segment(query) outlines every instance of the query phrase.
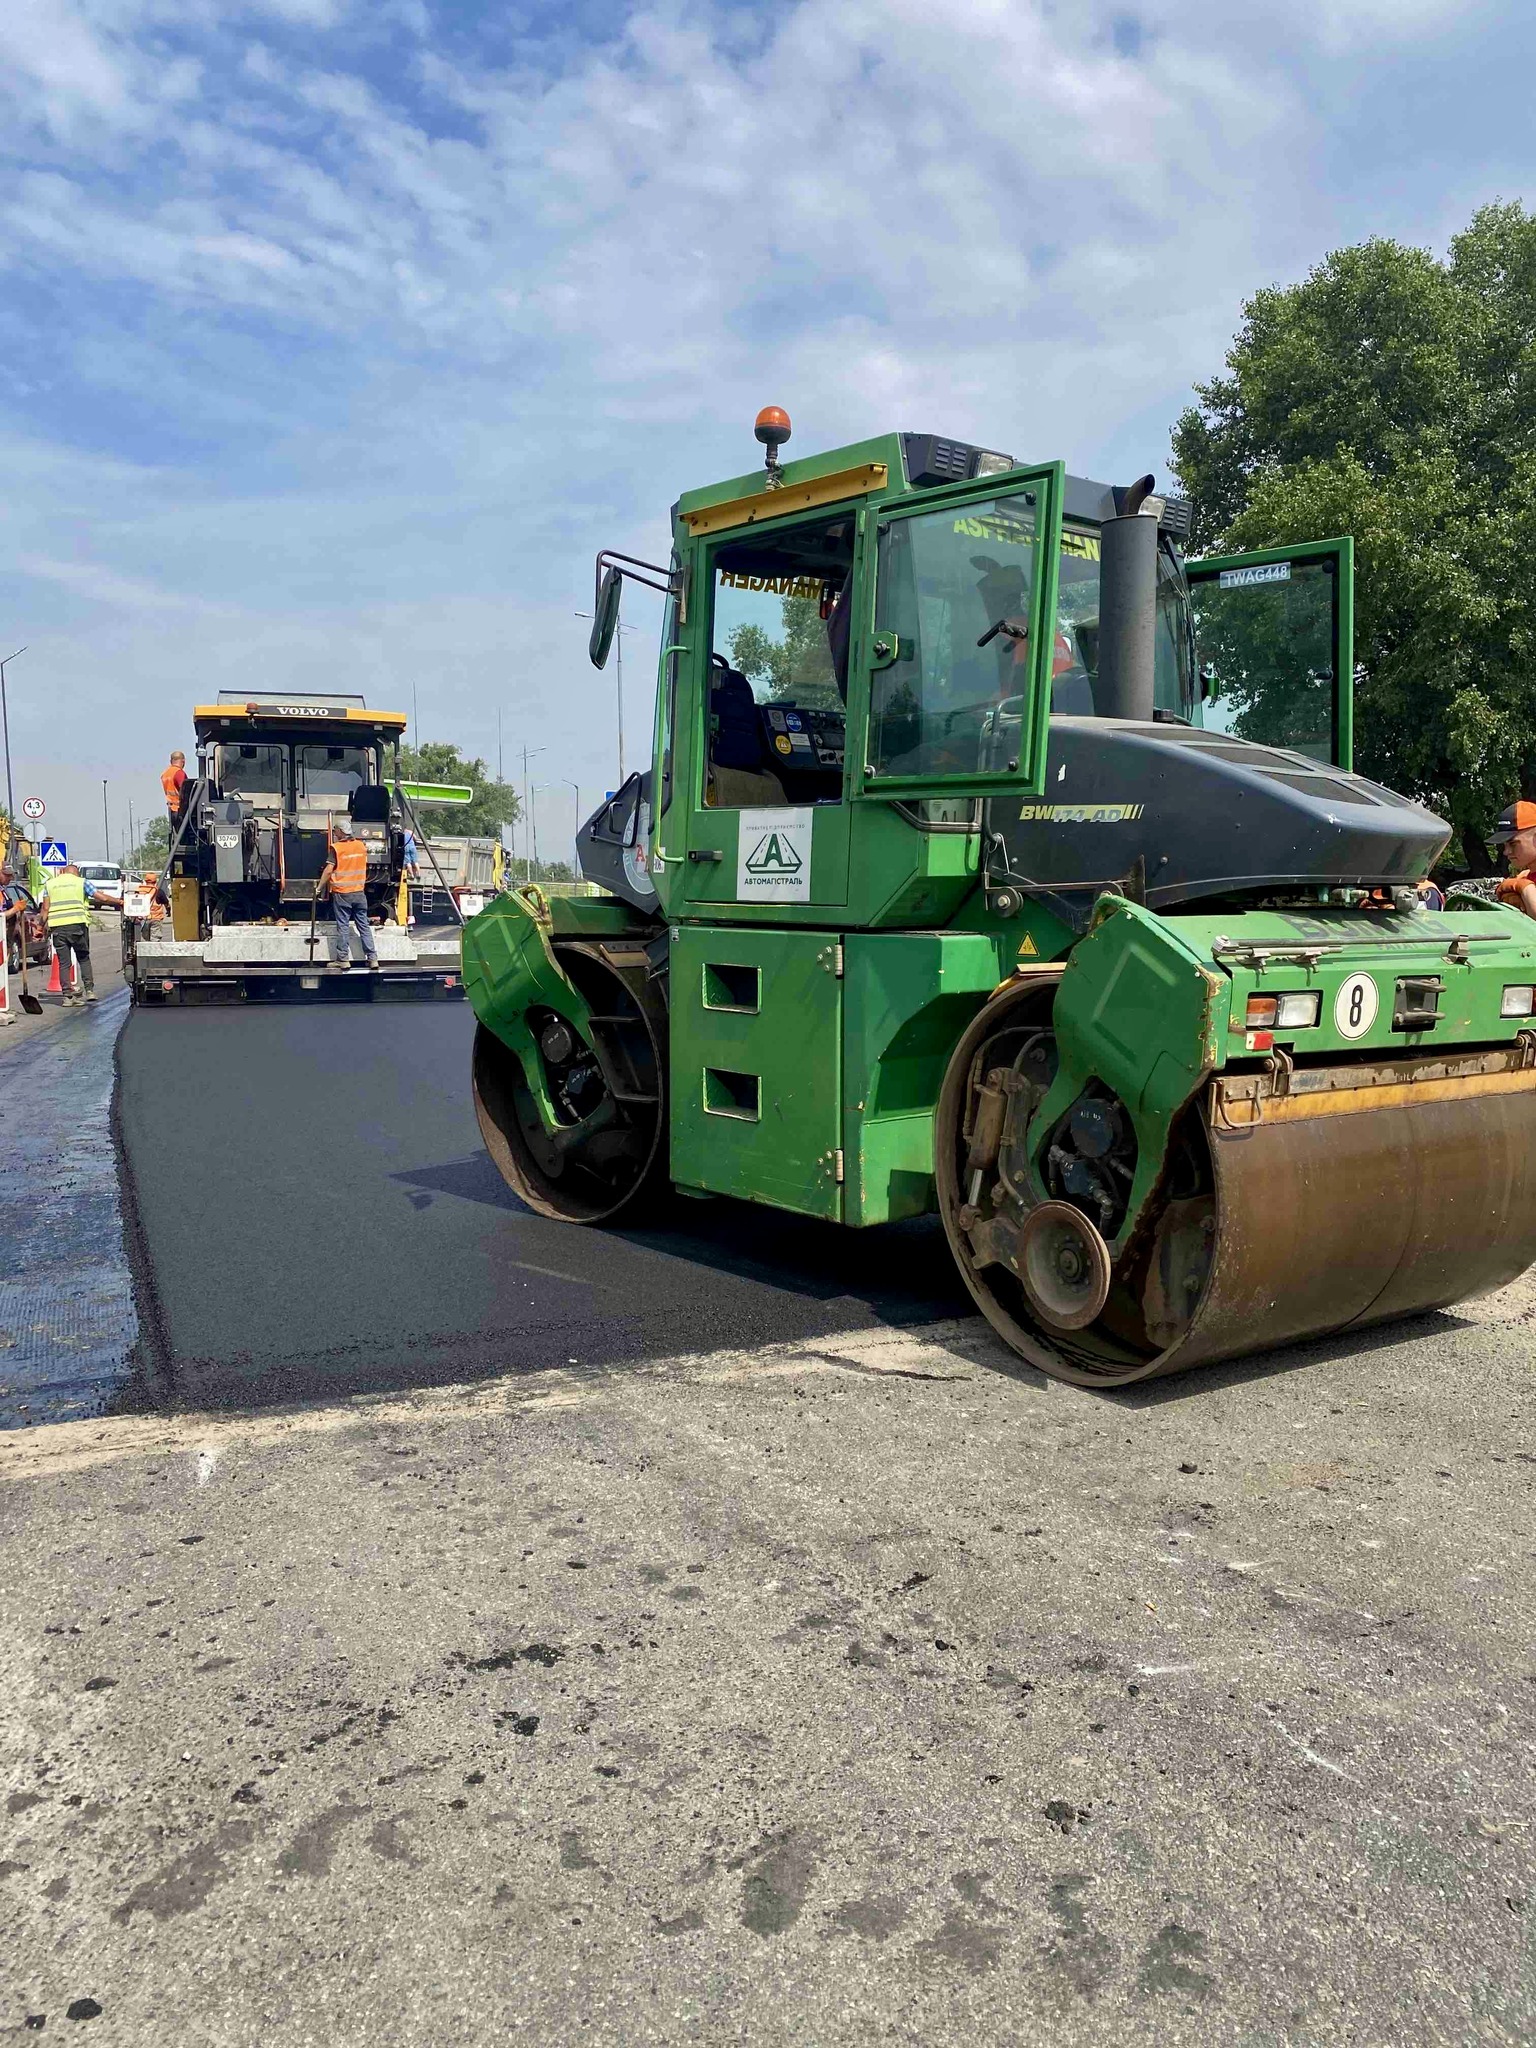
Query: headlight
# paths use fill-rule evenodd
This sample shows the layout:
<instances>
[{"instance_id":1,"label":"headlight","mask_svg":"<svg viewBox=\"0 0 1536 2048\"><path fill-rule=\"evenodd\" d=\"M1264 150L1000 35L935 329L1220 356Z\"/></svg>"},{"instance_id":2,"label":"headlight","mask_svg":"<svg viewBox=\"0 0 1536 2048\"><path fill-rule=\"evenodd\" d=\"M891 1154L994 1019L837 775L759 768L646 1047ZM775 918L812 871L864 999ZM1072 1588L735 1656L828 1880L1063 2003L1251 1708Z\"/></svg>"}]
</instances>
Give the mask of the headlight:
<instances>
[{"instance_id":1,"label":"headlight","mask_svg":"<svg viewBox=\"0 0 1536 2048\"><path fill-rule=\"evenodd\" d=\"M1314 1027L1320 1018L1321 996L1320 991L1301 991L1274 996L1252 995L1246 1001L1245 1029L1296 1029Z\"/></svg>"},{"instance_id":2,"label":"headlight","mask_svg":"<svg viewBox=\"0 0 1536 2048\"><path fill-rule=\"evenodd\" d=\"M1280 1028L1292 1029L1314 1027L1319 1021L1321 1005L1321 991L1303 991L1282 995L1278 999L1278 1023Z\"/></svg>"},{"instance_id":3,"label":"headlight","mask_svg":"<svg viewBox=\"0 0 1536 2048\"><path fill-rule=\"evenodd\" d=\"M1508 985L1503 990L1500 1009L1501 1017L1511 1018L1530 1016L1536 1006L1536 988L1531 985Z\"/></svg>"}]
</instances>

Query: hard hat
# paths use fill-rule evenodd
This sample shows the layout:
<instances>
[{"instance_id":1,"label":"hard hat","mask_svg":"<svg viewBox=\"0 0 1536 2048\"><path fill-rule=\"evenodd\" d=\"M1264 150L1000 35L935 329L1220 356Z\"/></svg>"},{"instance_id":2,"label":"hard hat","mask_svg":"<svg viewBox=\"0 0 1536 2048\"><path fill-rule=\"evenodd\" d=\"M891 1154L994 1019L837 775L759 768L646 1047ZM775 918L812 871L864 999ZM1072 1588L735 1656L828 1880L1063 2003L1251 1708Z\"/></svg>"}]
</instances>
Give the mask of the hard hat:
<instances>
[{"instance_id":1,"label":"hard hat","mask_svg":"<svg viewBox=\"0 0 1536 2048\"><path fill-rule=\"evenodd\" d=\"M1502 844L1519 833L1536 828L1536 803L1520 800L1506 807L1499 818L1491 836L1493 843Z\"/></svg>"}]
</instances>

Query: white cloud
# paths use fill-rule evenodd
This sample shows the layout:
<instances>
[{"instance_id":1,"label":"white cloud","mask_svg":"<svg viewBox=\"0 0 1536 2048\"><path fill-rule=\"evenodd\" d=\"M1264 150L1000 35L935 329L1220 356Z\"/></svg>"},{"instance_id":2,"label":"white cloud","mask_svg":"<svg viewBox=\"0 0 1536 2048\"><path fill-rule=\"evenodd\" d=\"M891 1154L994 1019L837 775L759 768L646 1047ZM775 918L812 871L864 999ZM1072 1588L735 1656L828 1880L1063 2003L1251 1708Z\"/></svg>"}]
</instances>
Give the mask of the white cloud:
<instances>
[{"instance_id":1,"label":"white cloud","mask_svg":"<svg viewBox=\"0 0 1536 2048\"><path fill-rule=\"evenodd\" d=\"M610 41L525 45L498 67L410 0L362 9L329 0L14 0L0 11L2 264L70 300L35 357L9 375L38 404L78 399L52 444L17 420L0 523L4 615L34 619L59 685L92 706L92 739L148 766L184 722L196 677L266 662L309 674L442 675L440 717L483 749L497 699L594 786L603 772L602 709L570 622L599 542L661 547L664 506L680 487L751 463L746 421L769 398L795 412L798 450L900 425L966 433L1019 454L1144 468L1181 389L1214 368L1246 291L1298 272L1341 235L1414 219L1388 155L1389 202L1373 199L1366 153L1345 196L1322 173L1341 127L1391 105L1362 88L1375 47L1436 46L1455 21L1447 0L1297 0L1285 17L1203 1L797 0L749 20L708 0L661 0L615 17Z\"/></svg>"}]
</instances>

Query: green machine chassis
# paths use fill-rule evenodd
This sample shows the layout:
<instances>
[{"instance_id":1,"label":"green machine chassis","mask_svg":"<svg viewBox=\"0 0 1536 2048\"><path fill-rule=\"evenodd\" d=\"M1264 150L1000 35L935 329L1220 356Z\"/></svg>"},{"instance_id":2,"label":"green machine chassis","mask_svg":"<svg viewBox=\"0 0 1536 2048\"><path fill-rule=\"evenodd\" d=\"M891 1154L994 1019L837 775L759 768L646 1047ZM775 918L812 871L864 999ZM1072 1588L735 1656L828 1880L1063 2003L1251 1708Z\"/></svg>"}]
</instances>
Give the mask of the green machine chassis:
<instances>
[{"instance_id":1,"label":"green machine chassis","mask_svg":"<svg viewBox=\"0 0 1536 2048\"><path fill-rule=\"evenodd\" d=\"M1159 905L1146 882L1150 841L1112 878L1084 893L999 883L992 819L1045 811L1071 735L1051 724L1056 576L1068 482L1060 465L1010 470L934 489L906 483L901 437L891 436L752 476L683 496L676 508L649 796L635 838L656 906L518 892L491 905L465 929L464 985L477 1014L475 1101L488 1146L513 1188L543 1214L602 1223L674 1186L864 1227L937 1210L977 1305L1019 1352L1060 1377L1107 1387L1312 1334L1427 1309L1506 1282L1536 1259L1536 1035L1518 1000L1536 978L1536 928L1513 911L1467 899L1430 913L1405 888L1439 850L1432 818L1398 873L1345 873L1306 887L1211 891ZM799 895L758 902L743 894L764 812L711 799L711 595L718 551L808 516L847 519L851 542L845 765L838 794L798 816ZM986 536L1009 496L1028 496L1037 570L1014 636L1025 655L991 757L912 774L882 757L878 679L902 643L881 613L881 552L914 511L951 513ZM1351 769L1351 554L1346 540L1187 565L1194 587L1323 562L1333 580L1325 768ZM1277 992L1311 1007L1310 1022L1251 1029Z\"/></svg>"}]
</instances>

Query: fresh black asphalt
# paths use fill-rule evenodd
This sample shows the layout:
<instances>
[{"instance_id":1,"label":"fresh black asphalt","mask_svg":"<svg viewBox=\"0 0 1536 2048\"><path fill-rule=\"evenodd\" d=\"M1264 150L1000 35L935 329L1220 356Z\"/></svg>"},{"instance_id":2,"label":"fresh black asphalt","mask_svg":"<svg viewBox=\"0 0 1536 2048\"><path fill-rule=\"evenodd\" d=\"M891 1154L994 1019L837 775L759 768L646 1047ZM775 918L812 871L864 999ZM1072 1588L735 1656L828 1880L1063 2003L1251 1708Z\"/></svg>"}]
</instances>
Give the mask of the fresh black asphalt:
<instances>
[{"instance_id":1,"label":"fresh black asphalt","mask_svg":"<svg viewBox=\"0 0 1536 2048\"><path fill-rule=\"evenodd\" d=\"M158 1398L192 1406L242 1406L457 1381L500 1372L611 1365L953 1315L968 1308L939 1231L931 1221L860 1233L735 1203L668 1200L648 1226L594 1232L533 1216L507 1189L481 1146L468 1088L474 1018L466 1005L343 1005L134 1012L119 1039L118 1126L134 1234L147 1383Z\"/></svg>"}]
</instances>

